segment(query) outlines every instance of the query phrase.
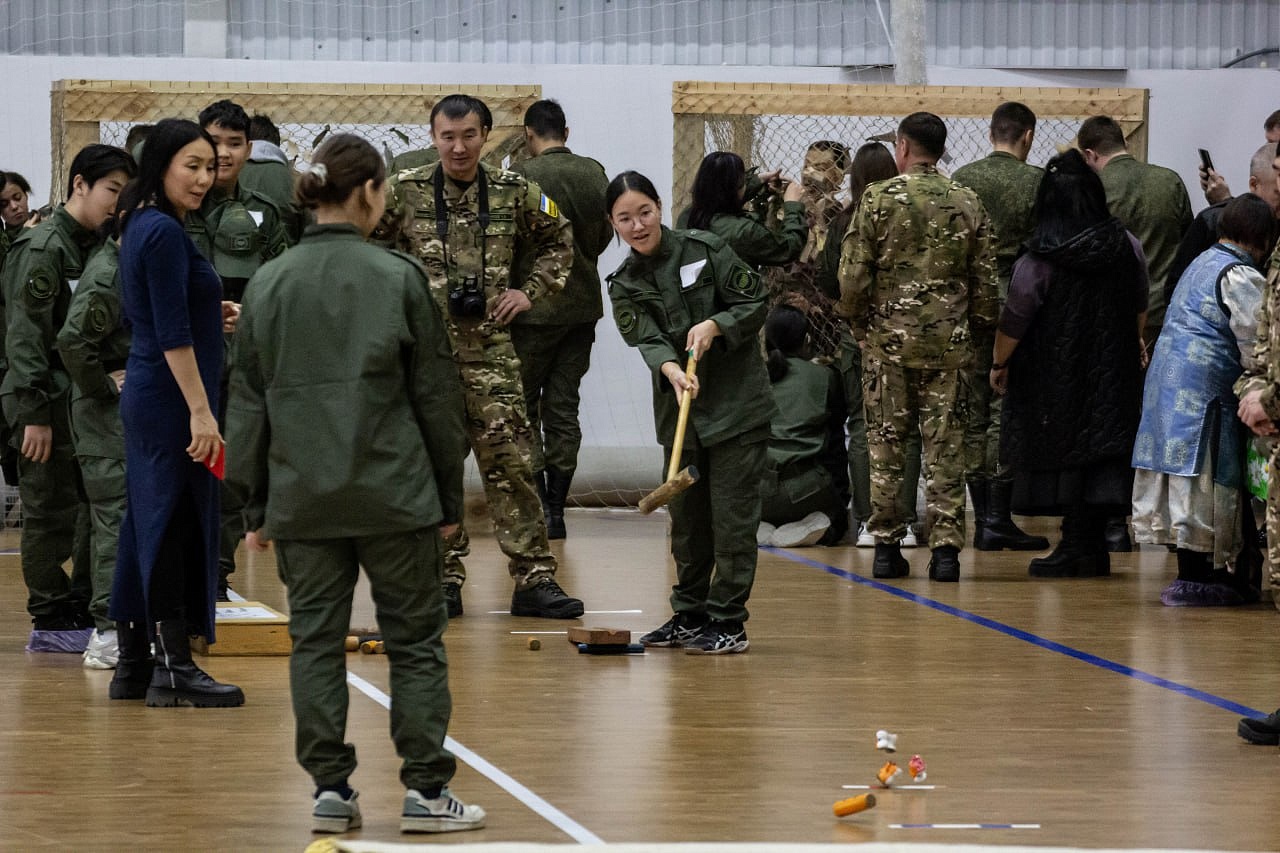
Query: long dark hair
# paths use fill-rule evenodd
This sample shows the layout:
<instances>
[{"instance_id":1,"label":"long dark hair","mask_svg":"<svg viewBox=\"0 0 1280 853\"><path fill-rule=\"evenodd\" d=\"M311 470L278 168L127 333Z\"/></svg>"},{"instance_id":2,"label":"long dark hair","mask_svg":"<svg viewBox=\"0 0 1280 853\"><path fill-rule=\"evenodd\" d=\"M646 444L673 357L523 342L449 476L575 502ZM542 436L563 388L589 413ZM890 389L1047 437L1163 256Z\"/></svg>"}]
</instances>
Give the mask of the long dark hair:
<instances>
[{"instance_id":1,"label":"long dark hair","mask_svg":"<svg viewBox=\"0 0 1280 853\"><path fill-rule=\"evenodd\" d=\"M1083 156L1078 150L1070 149L1049 161L1039 187L1033 210L1035 225L1030 242L1033 247L1046 248L1064 244L1076 235L1109 219L1110 215L1106 200L1106 193L1100 178L1086 163Z\"/></svg>"},{"instance_id":2,"label":"long dark hair","mask_svg":"<svg viewBox=\"0 0 1280 853\"><path fill-rule=\"evenodd\" d=\"M779 305L771 310L765 321L765 339L767 353L767 369L771 384L785 377L789 369L786 359L802 356L810 326L807 318L803 312L791 306Z\"/></svg>"},{"instance_id":3,"label":"long dark hair","mask_svg":"<svg viewBox=\"0 0 1280 853\"><path fill-rule=\"evenodd\" d=\"M720 214L739 215L743 207L740 194L745 178L745 164L740 156L731 152L716 151L705 156L695 176L691 191L691 205L687 223L689 228L708 229L713 216Z\"/></svg>"},{"instance_id":4,"label":"long dark hair","mask_svg":"<svg viewBox=\"0 0 1280 853\"><path fill-rule=\"evenodd\" d=\"M881 142L867 142L857 149L852 161L849 180L850 196L849 211L856 210L863 194L870 184L891 178L898 174L897 168L893 153Z\"/></svg>"},{"instance_id":5,"label":"long dark hair","mask_svg":"<svg viewBox=\"0 0 1280 853\"><path fill-rule=\"evenodd\" d=\"M137 175L120 193L116 208L122 235L128 227L129 214L141 205L153 204L164 213L177 218L177 213L164 191L163 183L170 164L177 152L190 143L199 139L206 141L215 155L217 149L210 135L194 122L183 119L164 119L156 124L144 143Z\"/></svg>"}]
</instances>

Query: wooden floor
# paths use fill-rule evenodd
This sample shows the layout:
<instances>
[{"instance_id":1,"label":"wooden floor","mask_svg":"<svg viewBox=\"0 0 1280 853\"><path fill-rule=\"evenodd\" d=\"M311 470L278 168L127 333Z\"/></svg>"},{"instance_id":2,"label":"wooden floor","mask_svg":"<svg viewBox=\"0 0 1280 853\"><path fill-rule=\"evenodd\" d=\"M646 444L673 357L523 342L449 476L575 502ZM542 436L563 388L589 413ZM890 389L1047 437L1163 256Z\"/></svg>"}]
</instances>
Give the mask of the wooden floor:
<instances>
[{"instance_id":1,"label":"wooden floor","mask_svg":"<svg viewBox=\"0 0 1280 853\"><path fill-rule=\"evenodd\" d=\"M540 652L526 648L528 633L564 630L564 623L510 617L506 566L489 536L474 534L465 616L452 622L447 637L455 709L450 732L466 751L453 789L490 812L487 830L434 840L399 836L397 760L388 737L388 711L373 698L389 688L386 657L350 655L347 663L364 683L352 689L348 737L357 745L365 840L432 842L670 842L681 841L908 842L1275 850L1280 846L1280 749L1245 745L1234 733L1240 707L1268 713L1280 703L1280 616L1270 604L1229 611L1163 608L1157 596L1174 571L1163 549L1115 556L1111 579L1033 582L1025 573L1026 555L962 553L963 582L944 586L924 579L928 551L911 551L912 577L884 585L869 580L871 551L844 547L761 553L746 655L710 659L663 651L613 658L581 656L558 634L544 634ZM24 653L28 624L17 554L0 555L0 850L256 849L301 851L309 842L310 783L294 762L286 658L215 658L207 668L244 688L249 702L237 710L162 710L105 698L110 673L84 670L77 656ZM586 623L647 630L667 619L670 578L664 515L571 511L559 579L588 604ZM887 756L874 748L877 728L899 733L898 763L923 754L934 790L883 790L877 809L836 820L830 806L870 782ZM234 580L238 592L284 611L285 597L269 557L248 559ZM895 828L895 824L1037 824L1027 829ZM356 622L373 622L367 591L361 590ZM16 534L6 533L0 547L16 548Z\"/></svg>"}]
</instances>

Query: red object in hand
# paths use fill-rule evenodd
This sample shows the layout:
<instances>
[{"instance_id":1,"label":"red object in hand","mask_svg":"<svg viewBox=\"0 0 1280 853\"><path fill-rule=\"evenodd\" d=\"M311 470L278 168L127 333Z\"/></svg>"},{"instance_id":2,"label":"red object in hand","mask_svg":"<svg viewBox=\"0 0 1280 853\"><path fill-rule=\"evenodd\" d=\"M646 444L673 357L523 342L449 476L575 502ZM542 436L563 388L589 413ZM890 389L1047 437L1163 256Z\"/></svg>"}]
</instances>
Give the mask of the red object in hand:
<instances>
[{"instance_id":1,"label":"red object in hand","mask_svg":"<svg viewBox=\"0 0 1280 853\"><path fill-rule=\"evenodd\" d=\"M224 480L225 476L225 445L219 445L215 456L212 461L206 459L204 464L219 481Z\"/></svg>"}]
</instances>

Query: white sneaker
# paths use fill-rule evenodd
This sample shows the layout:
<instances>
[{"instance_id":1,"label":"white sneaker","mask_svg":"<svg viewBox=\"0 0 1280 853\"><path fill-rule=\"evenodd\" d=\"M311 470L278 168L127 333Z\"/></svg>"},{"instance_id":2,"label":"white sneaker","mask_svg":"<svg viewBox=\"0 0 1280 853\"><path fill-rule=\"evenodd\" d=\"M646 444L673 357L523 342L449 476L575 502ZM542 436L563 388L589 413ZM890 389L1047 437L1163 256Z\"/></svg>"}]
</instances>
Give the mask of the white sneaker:
<instances>
[{"instance_id":1,"label":"white sneaker","mask_svg":"<svg viewBox=\"0 0 1280 853\"><path fill-rule=\"evenodd\" d=\"M314 802L313 810L312 831L319 833L342 833L362 827L362 818L358 804L358 792L353 791L349 799L344 800L339 792L327 790L321 792Z\"/></svg>"},{"instance_id":2,"label":"white sneaker","mask_svg":"<svg viewBox=\"0 0 1280 853\"><path fill-rule=\"evenodd\" d=\"M776 529L773 525L762 521L759 525L757 531L757 546L766 546L772 544L770 541Z\"/></svg>"},{"instance_id":3,"label":"white sneaker","mask_svg":"<svg viewBox=\"0 0 1280 853\"><path fill-rule=\"evenodd\" d=\"M830 527L831 521L827 515L816 510L798 521L785 524L778 526L770 539L770 544L776 547L788 548L793 547L804 547L814 545Z\"/></svg>"},{"instance_id":4,"label":"white sneaker","mask_svg":"<svg viewBox=\"0 0 1280 853\"><path fill-rule=\"evenodd\" d=\"M401 832L439 832L462 831L484 828L486 813L480 806L468 805L455 798L445 787L437 798L427 799L415 789L407 790L403 803Z\"/></svg>"},{"instance_id":5,"label":"white sneaker","mask_svg":"<svg viewBox=\"0 0 1280 853\"><path fill-rule=\"evenodd\" d=\"M117 665L119 654L117 632L113 629L102 631L95 629L90 637L86 648L82 656L83 666L86 668L103 670L114 669Z\"/></svg>"},{"instance_id":6,"label":"white sneaker","mask_svg":"<svg viewBox=\"0 0 1280 853\"><path fill-rule=\"evenodd\" d=\"M859 526L856 538L856 547L863 548L872 548L876 544L874 535L869 532L867 521L862 521Z\"/></svg>"},{"instance_id":7,"label":"white sneaker","mask_svg":"<svg viewBox=\"0 0 1280 853\"><path fill-rule=\"evenodd\" d=\"M903 548L915 548L919 546L917 538L913 528L909 524L906 531L899 545Z\"/></svg>"}]
</instances>

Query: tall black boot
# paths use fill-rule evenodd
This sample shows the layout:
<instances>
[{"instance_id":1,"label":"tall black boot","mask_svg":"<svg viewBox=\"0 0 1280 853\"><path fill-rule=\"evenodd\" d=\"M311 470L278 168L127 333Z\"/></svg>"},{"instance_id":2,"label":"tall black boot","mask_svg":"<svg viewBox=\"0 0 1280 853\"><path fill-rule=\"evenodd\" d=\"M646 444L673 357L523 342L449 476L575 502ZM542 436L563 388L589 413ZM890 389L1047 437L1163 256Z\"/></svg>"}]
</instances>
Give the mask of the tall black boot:
<instances>
[{"instance_id":1,"label":"tall black boot","mask_svg":"<svg viewBox=\"0 0 1280 853\"><path fill-rule=\"evenodd\" d=\"M553 540L566 538L566 530L564 518L564 510L573 476L573 472L566 472L553 468L546 468L546 505L548 538Z\"/></svg>"},{"instance_id":2,"label":"tall black boot","mask_svg":"<svg viewBox=\"0 0 1280 853\"><path fill-rule=\"evenodd\" d=\"M974 547L979 550L999 550L1006 549L1018 551L1046 550L1050 547L1047 538L1028 534L1021 530L1011 518L1010 506L1012 483L1006 480L992 479L985 481L985 518L975 525Z\"/></svg>"},{"instance_id":3,"label":"tall black boot","mask_svg":"<svg viewBox=\"0 0 1280 853\"><path fill-rule=\"evenodd\" d=\"M1099 564L1096 544L1092 541L1090 520L1084 511L1073 509L1063 516L1061 541L1048 556L1031 560L1029 566L1029 574L1034 577L1088 577L1109 572L1109 562L1104 573ZM1104 548L1100 556L1105 560L1107 556Z\"/></svg>"},{"instance_id":4,"label":"tall black boot","mask_svg":"<svg viewBox=\"0 0 1280 853\"><path fill-rule=\"evenodd\" d=\"M985 547L986 539L985 526L987 521L988 509L989 480L984 477L980 478L976 477L967 481L970 498L973 507L974 523L974 533L973 544L976 550L1000 550Z\"/></svg>"},{"instance_id":5,"label":"tall black boot","mask_svg":"<svg viewBox=\"0 0 1280 853\"><path fill-rule=\"evenodd\" d=\"M195 664L191 659L190 642L185 619L177 618L156 623L156 640L155 667L149 689L146 693L146 704L151 707L173 707L189 705L195 707L234 707L244 704L244 694L238 686L217 682Z\"/></svg>"},{"instance_id":6,"label":"tall black boot","mask_svg":"<svg viewBox=\"0 0 1280 853\"><path fill-rule=\"evenodd\" d=\"M1132 541L1130 537L1127 516L1115 516L1104 519L1104 532L1106 548L1108 552L1118 553L1129 552L1133 550Z\"/></svg>"},{"instance_id":7,"label":"tall black boot","mask_svg":"<svg viewBox=\"0 0 1280 853\"><path fill-rule=\"evenodd\" d=\"M154 663L146 626L142 623L116 622L118 644L118 661L109 688L109 699L134 700L145 698L153 675Z\"/></svg>"}]
</instances>

